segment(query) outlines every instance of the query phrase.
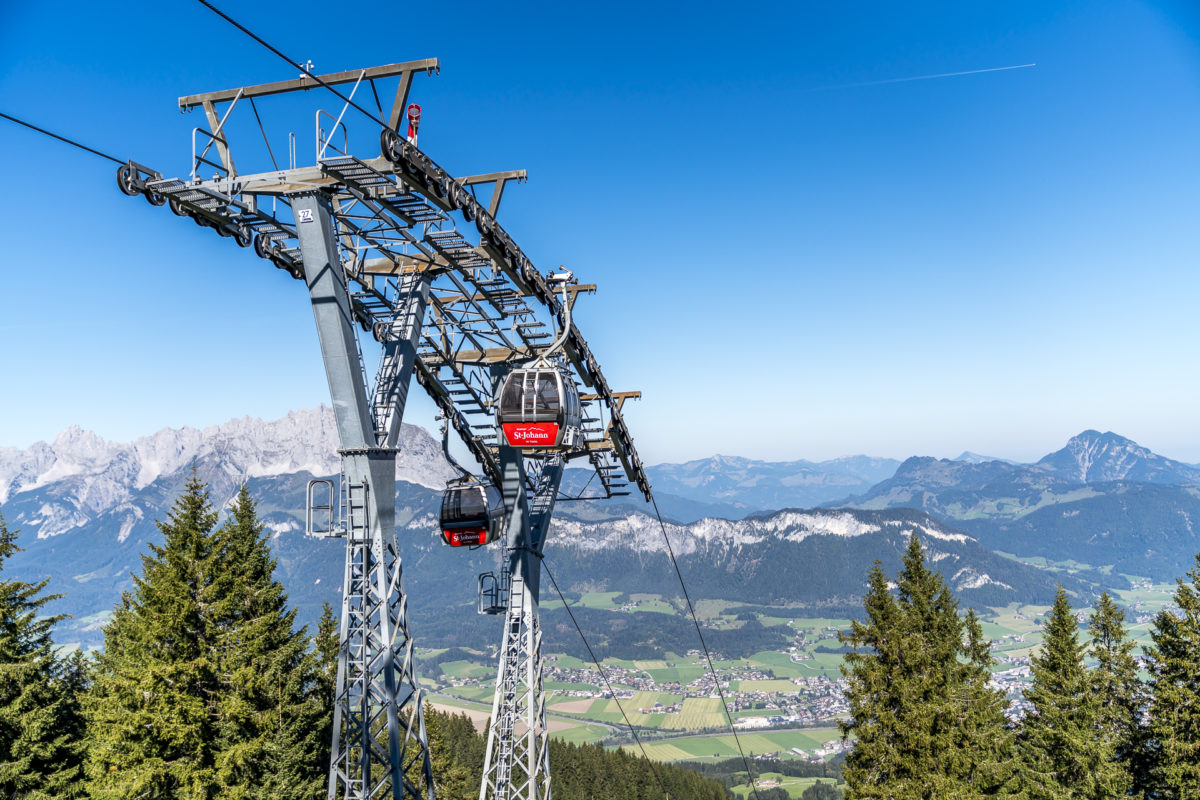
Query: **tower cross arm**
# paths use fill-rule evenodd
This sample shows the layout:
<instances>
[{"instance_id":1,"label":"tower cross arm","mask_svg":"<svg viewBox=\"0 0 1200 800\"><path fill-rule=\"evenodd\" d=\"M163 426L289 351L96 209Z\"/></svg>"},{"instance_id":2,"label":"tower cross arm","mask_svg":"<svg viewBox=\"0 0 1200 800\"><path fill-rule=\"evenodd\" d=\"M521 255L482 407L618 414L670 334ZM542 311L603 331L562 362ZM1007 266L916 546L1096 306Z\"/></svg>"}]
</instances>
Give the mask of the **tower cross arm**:
<instances>
[{"instance_id":1,"label":"tower cross arm","mask_svg":"<svg viewBox=\"0 0 1200 800\"><path fill-rule=\"evenodd\" d=\"M522 169L460 177L455 179L459 183L464 186L476 185L511 180L526 181L528 177L527 171Z\"/></svg>"},{"instance_id":2,"label":"tower cross arm","mask_svg":"<svg viewBox=\"0 0 1200 800\"><path fill-rule=\"evenodd\" d=\"M527 171L522 169L461 177L454 180L463 186L481 185L491 183L495 184L489 204L488 210L493 219L497 216L499 205L506 185L509 181L526 182L528 178Z\"/></svg>"},{"instance_id":3,"label":"tower cross arm","mask_svg":"<svg viewBox=\"0 0 1200 800\"><path fill-rule=\"evenodd\" d=\"M178 103L181 110L190 110L207 102L218 103L232 100L240 94L243 98L259 97L298 91L306 91L322 84L307 74L295 79L239 88L179 97ZM337 85L358 81L385 78L418 72L434 74L441 70L439 59L432 58L340 72L317 76L324 84Z\"/></svg>"}]
</instances>

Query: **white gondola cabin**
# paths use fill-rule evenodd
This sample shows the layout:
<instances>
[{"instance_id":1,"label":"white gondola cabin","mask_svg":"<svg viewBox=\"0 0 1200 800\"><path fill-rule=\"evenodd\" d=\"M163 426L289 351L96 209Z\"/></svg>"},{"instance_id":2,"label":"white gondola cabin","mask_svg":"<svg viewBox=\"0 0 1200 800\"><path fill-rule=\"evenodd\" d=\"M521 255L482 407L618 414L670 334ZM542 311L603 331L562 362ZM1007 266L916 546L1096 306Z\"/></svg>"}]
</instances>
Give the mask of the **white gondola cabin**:
<instances>
[{"instance_id":1,"label":"white gondola cabin","mask_svg":"<svg viewBox=\"0 0 1200 800\"><path fill-rule=\"evenodd\" d=\"M501 388L497 405L497 419L509 446L530 449L546 449L562 447L574 447L581 439L581 404L575 384L563 370L549 366L515 369L508 374Z\"/></svg>"},{"instance_id":2,"label":"white gondola cabin","mask_svg":"<svg viewBox=\"0 0 1200 800\"><path fill-rule=\"evenodd\" d=\"M491 484L479 482L453 484L444 489L440 519L440 526L443 542L453 547L472 547L490 544L499 537L504 519L504 506L499 492Z\"/></svg>"}]
</instances>

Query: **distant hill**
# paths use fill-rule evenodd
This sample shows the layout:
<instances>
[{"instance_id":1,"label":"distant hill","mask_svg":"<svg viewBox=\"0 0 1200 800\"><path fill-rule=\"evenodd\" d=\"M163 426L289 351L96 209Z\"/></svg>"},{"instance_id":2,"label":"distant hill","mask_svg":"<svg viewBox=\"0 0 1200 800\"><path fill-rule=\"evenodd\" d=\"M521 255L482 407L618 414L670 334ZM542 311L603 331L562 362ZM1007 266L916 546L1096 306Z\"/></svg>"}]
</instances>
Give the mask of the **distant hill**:
<instances>
[{"instance_id":1,"label":"distant hill","mask_svg":"<svg viewBox=\"0 0 1200 800\"><path fill-rule=\"evenodd\" d=\"M912 457L901 464L894 475L864 493L832 505L866 509L917 508L953 522L975 535L985 546L1020 555L1036 555L1059 561L1073 560L1130 574L1168 580L1188 570L1200 545L1193 532L1193 520L1200 520L1200 468L1163 457L1117 434L1087 430L1070 439L1065 447L1029 465L999 461L949 460Z\"/></svg>"},{"instance_id":2,"label":"distant hill","mask_svg":"<svg viewBox=\"0 0 1200 800\"><path fill-rule=\"evenodd\" d=\"M969 451L965 451L953 460L959 462L976 463L974 464L996 461L1007 463L1016 463L1009 460L983 455Z\"/></svg>"},{"instance_id":3,"label":"distant hill","mask_svg":"<svg viewBox=\"0 0 1200 800\"><path fill-rule=\"evenodd\" d=\"M766 462L730 456L718 456L676 464L660 464L647 469L657 495L670 495L685 500L708 505L722 505L734 513L726 516L780 508L817 506L865 490L894 473L900 462L893 459L852 456L818 462L802 460L783 462ZM682 508L677 513L687 517Z\"/></svg>"},{"instance_id":4,"label":"distant hill","mask_svg":"<svg viewBox=\"0 0 1200 800\"><path fill-rule=\"evenodd\" d=\"M1195 565L1195 555L1200 552L1200 487L1124 482L1088 485L1087 489L1095 494L1072 501L1061 495L1057 501L1014 518L981 518L958 523L992 547L1010 552L1061 561L1072 560L1098 566L1112 566L1119 572L1167 581L1181 576Z\"/></svg>"}]
</instances>

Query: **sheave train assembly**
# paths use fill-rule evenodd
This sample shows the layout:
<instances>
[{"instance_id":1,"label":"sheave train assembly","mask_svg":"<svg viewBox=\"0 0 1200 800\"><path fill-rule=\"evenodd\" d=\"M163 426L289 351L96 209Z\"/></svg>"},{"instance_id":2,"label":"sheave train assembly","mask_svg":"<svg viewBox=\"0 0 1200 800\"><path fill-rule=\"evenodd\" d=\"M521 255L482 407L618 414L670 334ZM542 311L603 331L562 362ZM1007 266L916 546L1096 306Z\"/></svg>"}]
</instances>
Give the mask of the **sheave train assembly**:
<instances>
[{"instance_id":1,"label":"sheave train assembly","mask_svg":"<svg viewBox=\"0 0 1200 800\"><path fill-rule=\"evenodd\" d=\"M341 479L312 481L307 492L307 528L310 535L344 537L346 544L333 741L328 793L330 800L435 797L395 534L395 458L408 388L413 377L441 409L447 457L452 430L478 464L479 477L462 468L443 494L440 535L447 546L469 548L499 543L504 549L503 569L479 577L478 611L504 617L480 799L547 800L551 794L538 622L540 558L567 461L589 470L589 499L625 494L632 486L649 500L652 492L620 411L637 392L612 392L590 347L571 318L578 295L595 290L564 270L541 273L496 219L506 185L526 179L524 170L454 177L417 147L421 108L408 100L413 77L438 73L436 58L264 84L179 98L180 111L202 110L205 124L193 129L191 173L174 179L133 161L118 169L119 188L229 238L306 284L311 302L340 438ZM280 165L255 100L280 95L291 112L309 89L338 113L311 109L316 159L298 166L294 131ZM234 167L233 143L259 134L272 169L243 174ZM373 381L365 371L359 335L372 336L381 352ZM380 153L364 157L351 154L350 140L379 143ZM379 97L394 84L390 108ZM476 195L490 186L486 206Z\"/></svg>"}]
</instances>

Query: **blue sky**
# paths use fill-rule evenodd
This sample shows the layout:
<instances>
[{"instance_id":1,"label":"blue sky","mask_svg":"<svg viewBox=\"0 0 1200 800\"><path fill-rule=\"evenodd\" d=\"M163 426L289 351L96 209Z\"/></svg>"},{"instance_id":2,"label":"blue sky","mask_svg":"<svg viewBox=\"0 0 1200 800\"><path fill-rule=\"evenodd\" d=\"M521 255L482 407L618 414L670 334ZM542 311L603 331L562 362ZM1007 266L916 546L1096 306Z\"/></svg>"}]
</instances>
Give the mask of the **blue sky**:
<instances>
[{"instance_id":1,"label":"blue sky","mask_svg":"<svg viewBox=\"0 0 1200 800\"><path fill-rule=\"evenodd\" d=\"M723 453L766 459L825 458L846 454L954 456L966 449L1019 460L1038 458L1086 427L1117 431L1174 458L1200 462L1200 374L1197 370L1200 227L1200 13L1189 3L1087 2L926 3L526 4L340 5L225 2L224 8L286 52L326 72L417 58L440 57L441 76L418 79L413 98L424 106L421 146L457 174L526 167L530 181L507 192L501 218L539 267L565 264L600 291L581 301L577 316L614 386L646 393L626 414L643 455L651 464ZM74 422L123 441L165 426L203 426L246 414L268 418L328 400L303 287L224 239L117 191L109 164L6 123L0 126L2 264L0 446L26 446ZM179 95L290 78L295 71L197 3L174 0L150 12L135 4L0 4L0 109L175 175L187 173L194 118L177 113ZM265 121L272 131L297 130L302 158L311 150L311 112ZM1036 67L926 80L875 82L1030 63ZM427 424L431 407L418 401L407 418Z\"/></svg>"}]
</instances>

